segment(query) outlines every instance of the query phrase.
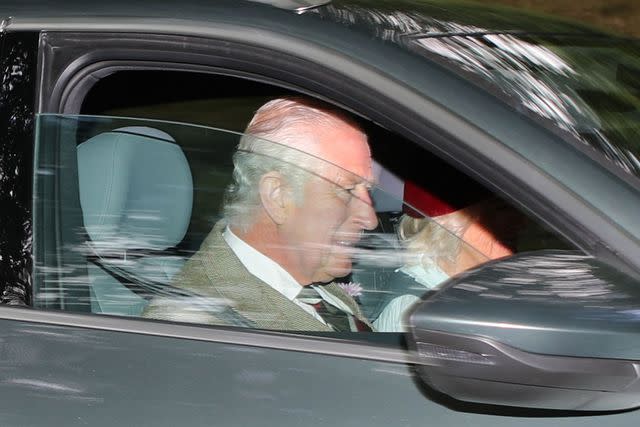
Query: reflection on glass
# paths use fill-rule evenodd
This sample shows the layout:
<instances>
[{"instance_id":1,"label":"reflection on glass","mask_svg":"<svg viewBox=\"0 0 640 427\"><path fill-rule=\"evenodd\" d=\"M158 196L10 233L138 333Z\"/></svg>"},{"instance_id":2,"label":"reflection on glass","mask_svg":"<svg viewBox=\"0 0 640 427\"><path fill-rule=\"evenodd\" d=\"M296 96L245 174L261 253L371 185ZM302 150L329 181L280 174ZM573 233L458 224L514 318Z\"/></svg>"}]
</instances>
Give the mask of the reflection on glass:
<instances>
[{"instance_id":1,"label":"reflection on glass","mask_svg":"<svg viewBox=\"0 0 640 427\"><path fill-rule=\"evenodd\" d=\"M350 149L344 141L333 157L330 151L306 151L260 138L211 128L167 122L106 117L42 115L38 117L37 169L35 307L211 324L219 324L281 330L402 331L406 313L425 292L435 289L450 277L521 248L522 221L508 206L484 193L456 191L455 203L444 193L407 181L394 184L393 195L376 183L367 148L353 141L353 154L363 153L363 162L346 162L342 155Z\"/></svg>"},{"instance_id":2,"label":"reflection on glass","mask_svg":"<svg viewBox=\"0 0 640 427\"><path fill-rule=\"evenodd\" d=\"M532 22L531 18L513 13L501 16L488 10L474 10L470 12L454 6L440 10L433 6L412 4L401 11L389 4L381 4L362 1L362 6L337 4L316 12L322 16L348 24L360 24L359 29L367 29L380 39L391 42L421 55L441 60L455 71L478 77L517 108L524 106L528 112L547 120L576 139L596 150L628 173L640 176L640 124L640 47L636 41L606 37L598 34L578 33L568 24L537 18L537 22ZM537 28L527 32L524 28Z\"/></svg>"},{"instance_id":3,"label":"reflection on glass","mask_svg":"<svg viewBox=\"0 0 640 427\"><path fill-rule=\"evenodd\" d=\"M625 44L621 41L611 40L606 45L601 39L573 36L531 36L507 34L488 34L442 38L415 38L414 50L435 53L459 64L466 71L480 76L493 84L506 94L517 97L524 106L537 115L553 121L556 125L597 150L626 171L640 176L639 159L640 147L637 142L639 131L637 117L640 112L640 102L635 81L640 69L640 50L633 43Z\"/></svg>"},{"instance_id":4,"label":"reflection on glass","mask_svg":"<svg viewBox=\"0 0 640 427\"><path fill-rule=\"evenodd\" d=\"M591 256L569 251L541 251L537 253L525 253L486 268L474 277L474 284L461 280L451 288L450 297L455 297L470 293L476 294L478 301L489 300L512 300L515 308L519 304L544 306L547 314L551 319L555 316L554 312L566 314L579 308L580 316L572 321L597 321L604 320L621 322L618 326L624 327L623 322L631 326L637 319L638 295L636 291L637 283L634 279L595 259ZM547 320L541 317L542 322Z\"/></svg>"}]
</instances>

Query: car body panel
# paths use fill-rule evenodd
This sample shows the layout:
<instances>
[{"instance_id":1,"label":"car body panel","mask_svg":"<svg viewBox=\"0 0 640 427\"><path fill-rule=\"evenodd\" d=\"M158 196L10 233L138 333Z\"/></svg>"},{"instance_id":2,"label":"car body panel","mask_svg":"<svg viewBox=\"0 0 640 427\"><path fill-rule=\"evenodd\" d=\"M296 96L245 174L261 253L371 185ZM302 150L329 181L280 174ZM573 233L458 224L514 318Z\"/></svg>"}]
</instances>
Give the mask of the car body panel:
<instances>
[{"instance_id":1,"label":"car body panel","mask_svg":"<svg viewBox=\"0 0 640 427\"><path fill-rule=\"evenodd\" d=\"M421 311L425 323L435 330L486 337L490 336L501 343L532 353L601 359L640 360L640 342L634 338L640 331L639 316L640 294L637 281L588 256L567 251L537 251L532 253L523 253L506 260L486 264L477 270L453 279L436 295L425 302Z\"/></svg>"},{"instance_id":2,"label":"car body panel","mask_svg":"<svg viewBox=\"0 0 640 427\"><path fill-rule=\"evenodd\" d=\"M441 397L425 395L408 365L225 343L153 336L80 327L2 320L3 356L0 367L4 373L0 388L5 408L2 421L6 425L148 425L161 426L236 425L240 426L269 424L288 426L310 425L385 426L399 424L410 426L436 425L523 426L539 425L541 418L517 417L520 411L497 410L500 416L492 416L497 409L451 402ZM629 412L590 417L566 417L567 413L547 414L545 421L560 426L597 426L604 422L612 426L633 426L638 414Z\"/></svg>"}]
</instances>

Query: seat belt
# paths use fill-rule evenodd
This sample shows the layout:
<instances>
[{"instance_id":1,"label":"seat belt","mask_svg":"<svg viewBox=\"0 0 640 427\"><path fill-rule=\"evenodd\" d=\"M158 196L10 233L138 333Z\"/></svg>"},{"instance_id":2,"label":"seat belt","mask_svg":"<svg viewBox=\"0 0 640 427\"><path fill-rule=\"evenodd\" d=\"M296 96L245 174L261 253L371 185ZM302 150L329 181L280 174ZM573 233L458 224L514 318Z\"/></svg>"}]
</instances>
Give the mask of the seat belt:
<instances>
[{"instance_id":1,"label":"seat belt","mask_svg":"<svg viewBox=\"0 0 640 427\"><path fill-rule=\"evenodd\" d=\"M120 268L107 265L103 262L100 257L94 255L87 258L90 262L115 279L132 292L146 300L150 300L155 297L161 297L185 300L189 304L205 311L215 312L215 316L227 324L249 328L256 328L256 324L252 321L239 313L232 307L228 305L213 304L210 299L201 295L170 285L146 279L141 279Z\"/></svg>"}]
</instances>

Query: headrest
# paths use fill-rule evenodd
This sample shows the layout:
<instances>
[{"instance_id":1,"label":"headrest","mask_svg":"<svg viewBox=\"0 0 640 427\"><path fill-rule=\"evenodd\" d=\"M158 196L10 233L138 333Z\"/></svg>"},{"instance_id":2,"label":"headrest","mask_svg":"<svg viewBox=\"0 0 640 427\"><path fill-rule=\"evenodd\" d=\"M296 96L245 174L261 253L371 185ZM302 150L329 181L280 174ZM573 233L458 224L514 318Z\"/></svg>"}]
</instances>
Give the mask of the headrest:
<instances>
[{"instance_id":1,"label":"headrest","mask_svg":"<svg viewBox=\"0 0 640 427\"><path fill-rule=\"evenodd\" d=\"M85 228L95 246L115 253L130 249L143 249L162 250L176 245L183 239L190 221L193 196L192 176L186 157L172 137L163 131L146 127L126 127L94 136L77 147L80 198Z\"/></svg>"}]
</instances>

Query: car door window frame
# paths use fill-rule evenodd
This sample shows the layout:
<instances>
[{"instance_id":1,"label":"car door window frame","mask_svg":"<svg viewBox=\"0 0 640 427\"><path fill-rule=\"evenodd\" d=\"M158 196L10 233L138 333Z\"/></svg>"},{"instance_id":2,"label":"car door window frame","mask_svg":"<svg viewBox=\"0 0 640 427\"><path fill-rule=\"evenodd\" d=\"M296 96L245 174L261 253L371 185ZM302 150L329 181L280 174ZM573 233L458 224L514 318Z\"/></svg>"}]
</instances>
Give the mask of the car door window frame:
<instances>
[{"instance_id":1,"label":"car door window frame","mask_svg":"<svg viewBox=\"0 0 640 427\"><path fill-rule=\"evenodd\" d=\"M585 208L584 202L518 155L490 136L435 104L412 93L404 106L396 101L406 88L379 75L386 83L378 86L384 87L394 83L394 99L362 81L367 77L339 71L334 67L313 65L307 60L275 49L271 50L242 43L173 36L110 33L104 34L96 33L93 40L84 38L85 54L77 58L79 46L84 42L75 34L56 33L59 45L65 47L65 37L70 39L74 54L66 60L48 61L58 65L42 69L42 85L38 112L71 113L77 112L79 100L83 93L81 81L89 82L94 78L91 73L82 76L79 71L93 65L95 74L111 60L131 60L131 67L165 66L174 67L178 61L182 70L205 71L252 79L278 85L331 100L374 121L404 136L427 149L532 213L578 247L632 272L634 265L640 266L640 261L633 250L622 251L636 246L634 239L610 224L608 220ZM99 39L109 40L118 48L96 50L92 43ZM422 101L422 107L412 109L434 117L426 120L406 106ZM616 252L633 257L621 263ZM602 231L604 226L608 233L595 236L593 230ZM527 171L530 176L517 179L522 171ZM457 135L446 133L445 129L455 129ZM44 48L41 56L54 50ZM51 97L45 98L42 93L51 93ZM182 57L174 50L179 46ZM41 57L41 64L46 63L45 57ZM189 48L198 54L188 53ZM65 92L74 96L63 96Z\"/></svg>"},{"instance_id":2,"label":"car door window frame","mask_svg":"<svg viewBox=\"0 0 640 427\"><path fill-rule=\"evenodd\" d=\"M111 61L122 61L122 49L103 50L103 58L79 55L77 50L57 71L43 66L39 80L41 82L38 112L69 113L80 106L82 82L100 76L100 71L113 72L104 66L125 66L129 69L156 66L180 68L185 71L205 71L253 79L294 89L300 92L331 100L395 131L443 158L523 207L533 212L535 216L559 230L573 242L592 253L599 253L599 241L585 227L563 217L558 211L579 212L585 204L578 198L572 198L562 186L531 166L523 159L490 136L434 103L413 93L405 86L378 73L377 78L385 80L386 86L396 89L393 99L363 83L366 76L357 79L347 72L361 69L371 75L372 71L352 62L352 70L338 71L336 65L330 61L332 67L322 66L280 51L226 41L192 38L195 43L205 43L210 49L208 55L196 55L188 62L177 65L174 57L171 62L166 54L131 49L124 61L131 61L129 66ZM526 168L537 179L539 186L534 190L523 180L506 180L500 176L505 171L514 176L515 170ZM154 42L162 46L167 39L180 38L184 49L185 37L154 35ZM428 107L421 115L414 114L409 106L417 104ZM110 34L110 40L116 40L120 37L130 41L131 34ZM469 150L470 145L460 140L460 135L466 135L465 141L474 140L476 149ZM401 94L412 94L407 103L398 103ZM446 126L457 128L456 136L443 130ZM78 73L90 65L95 67L83 76ZM425 120L424 114L433 113L435 118ZM597 222L599 218L591 217L582 222ZM120 319L124 331L129 319ZM343 344L347 342L331 340L330 345ZM145 35L136 34L134 38L144 41ZM566 206L558 210L560 199ZM311 337L295 336L306 341ZM609 252L611 259L616 260L615 255ZM444 116L444 123L436 124ZM105 36L95 32L96 37Z\"/></svg>"}]
</instances>

